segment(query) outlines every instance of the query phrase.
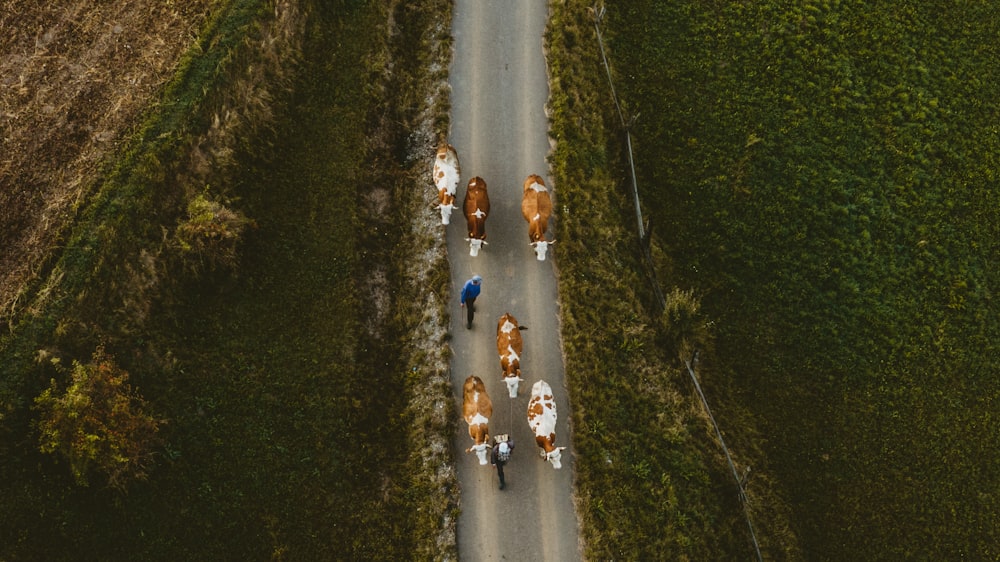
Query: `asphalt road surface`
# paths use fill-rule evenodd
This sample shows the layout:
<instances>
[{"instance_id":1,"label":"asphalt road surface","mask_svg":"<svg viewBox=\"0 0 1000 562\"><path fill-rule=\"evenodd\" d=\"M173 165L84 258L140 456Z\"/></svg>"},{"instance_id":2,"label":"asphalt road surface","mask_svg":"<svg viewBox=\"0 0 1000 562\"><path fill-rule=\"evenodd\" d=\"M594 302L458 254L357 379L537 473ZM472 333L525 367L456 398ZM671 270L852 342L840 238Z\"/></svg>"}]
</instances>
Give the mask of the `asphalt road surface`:
<instances>
[{"instance_id":1,"label":"asphalt road surface","mask_svg":"<svg viewBox=\"0 0 1000 562\"><path fill-rule=\"evenodd\" d=\"M528 240L527 225L520 212L523 180L531 173L543 176L558 207L558 188L549 179L546 158L549 148L544 108L549 94L542 39L548 13L546 0L459 0L455 3L453 29L455 52L450 74L452 126L450 142L458 152L461 168L456 211L447 232L454 300L452 304L452 381L459 413L463 381L472 373L483 379L495 409L489 423L491 434L510 433L516 448L505 469L506 489L501 492L495 468L479 465L475 453L464 453L472 443L463 419L454 440L461 488L461 513L456 530L460 560L567 561L581 560L578 523L573 502L574 449L569 430L569 409L564 381L553 253L558 253L558 246L550 250L546 261L538 262ZM526 414L532 384L545 379L554 391L558 414L556 446L566 446L560 471L539 457ZM517 398L510 399L503 383L496 346L496 321L507 311L529 328L523 332L522 381ZM461 204L468 181L477 175L487 182L492 210L486 222L487 244L476 258L470 256ZM484 279L472 329L467 329L458 298L462 286L475 273ZM554 221L549 224L549 238L557 237Z\"/></svg>"}]
</instances>

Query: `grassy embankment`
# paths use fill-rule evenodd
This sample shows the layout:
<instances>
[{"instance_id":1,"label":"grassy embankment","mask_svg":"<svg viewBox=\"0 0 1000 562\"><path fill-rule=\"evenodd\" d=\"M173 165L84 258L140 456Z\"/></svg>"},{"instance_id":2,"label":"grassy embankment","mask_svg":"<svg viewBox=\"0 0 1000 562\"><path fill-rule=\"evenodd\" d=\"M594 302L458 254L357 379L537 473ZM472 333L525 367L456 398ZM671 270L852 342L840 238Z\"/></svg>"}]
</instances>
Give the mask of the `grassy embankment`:
<instances>
[{"instance_id":1,"label":"grassy embankment","mask_svg":"<svg viewBox=\"0 0 1000 562\"><path fill-rule=\"evenodd\" d=\"M674 323L667 322L648 306L654 299L642 270L631 199L626 190L620 129L601 62L589 2L552 3L552 16L546 36L552 85L551 130L557 144L550 158L558 216L558 257L562 331L573 414L574 446L577 452L577 481L586 555L590 559L752 560L754 553L735 483L679 357L681 333L703 348L711 345L704 316L674 316ZM766 558L781 559L796 548L779 503L762 479L753 496L757 508L771 516L754 524ZM665 283L670 302L689 312L692 300L671 288L679 281L669 276ZM733 450L740 467L755 457L753 450Z\"/></svg>"},{"instance_id":2,"label":"grassy embankment","mask_svg":"<svg viewBox=\"0 0 1000 562\"><path fill-rule=\"evenodd\" d=\"M1000 253L997 170L1000 165L1000 136L997 131L1000 78L1000 13L994 4L978 2L900 2L884 4L847 0L831 0L794 5L771 1L727 4L640 2L609 10L615 68L630 114L641 114L635 128L642 195L670 263L663 275L704 295L705 311L717 324L716 368L707 385L713 397L728 405L717 412L738 450L757 447L741 427L757 425L767 464L791 506L805 559L997 559L1000 540L998 463L993 447L1000 433L995 409L1000 400L1000 316L995 299Z\"/></svg>"},{"instance_id":3,"label":"grassy embankment","mask_svg":"<svg viewBox=\"0 0 1000 562\"><path fill-rule=\"evenodd\" d=\"M96 558L337 558L400 559L414 553L444 556L453 551L453 496L439 492L450 483L447 449L423 452L420 431L448 434L449 392L404 366L418 351L407 336L414 303L434 302L426 293L444 286L440 254L418 271L378 270L388 281L371 286L371 263L394 263L408 213L423 205L416 194L402 200L400 215L380 217L374 228L358 229L378 204L357 202L377 180L392 180L386 194L411 193L423 174L402 155L412 132L398 125L420 125L430 142L446 123L440 102L427 104L427 82L441 77L428 69L447 39L426 15L437 10L343 2L304 7L245 1L221 9L165 94L163 103L107 175L28 316L3 343L3 556L70 560L83 551ZM161 457L146 481L134 483L124 495L103 487L97 474L89 487L77 487L60 461L37 453L30 402L50 378L66 375L36 355L85 361L100 340L132 376L132 382L163 420ZM234 273L204 267L163 240L182 219L186 201L206 191L214 197L246 212L257 224L241 249L242 260ZM423 67L406 75L390 71L402 53ZM207 159L217 171L192 181L192 162ZM414 238L433 250L428 232L416 232ZM410 95L402 112L392 96ZM413 404L427 387L428 402ZM231 117L238 122L228 131L220 131ZM384 24L394 20L405 33Z\"/></svg>"}]
</instances>

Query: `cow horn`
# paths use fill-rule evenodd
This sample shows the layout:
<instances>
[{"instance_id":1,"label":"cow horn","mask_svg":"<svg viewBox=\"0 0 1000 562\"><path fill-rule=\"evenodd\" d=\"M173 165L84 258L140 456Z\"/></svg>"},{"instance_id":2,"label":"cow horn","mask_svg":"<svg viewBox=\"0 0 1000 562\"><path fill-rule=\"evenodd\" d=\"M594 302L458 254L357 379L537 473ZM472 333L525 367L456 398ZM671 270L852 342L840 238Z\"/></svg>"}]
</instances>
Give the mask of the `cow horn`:
<instances>
[{"instance_id":1,"label":"cow horn","mask_svg":"<svg viewBox=\"0 0 1000 562\"><path fill-rule=\"evenodd\" d=\"M535 247L537 247L537 242L530 242L530 246Z\"/></svg>"}]
</instances>

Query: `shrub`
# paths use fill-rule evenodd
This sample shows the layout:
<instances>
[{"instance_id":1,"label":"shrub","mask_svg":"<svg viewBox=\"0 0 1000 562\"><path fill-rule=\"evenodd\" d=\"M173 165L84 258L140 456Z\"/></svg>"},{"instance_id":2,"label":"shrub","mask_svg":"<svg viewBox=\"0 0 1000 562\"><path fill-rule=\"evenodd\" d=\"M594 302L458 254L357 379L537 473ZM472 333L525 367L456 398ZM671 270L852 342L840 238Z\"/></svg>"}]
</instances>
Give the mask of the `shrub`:
<instances>
[{"instance_id":1,"label":"shrub","mask_svg":"<svg viewBox=\"0 0 1000 562\"><path fill-rule=\"evenodd\" d=\"M86 486L92 470L103 473L112 487L123 489L128 482L146 477L160 422L147 413L145 401L127 384L129 376L102 347L97 348L90 363L84 364L74 361L70 385L63 393L59 393L55 379L51 381L50 387L35 399L36 408L42 413L38 424L40 449L43 453L60 454L69 462L70 468L78 484Z\"/></svg>"},{"instance_id":2,"label":"shrub","mask_svg":"<svg viewBox=\"0 0 1000 562\"><path fill-rule=\"evenodd\" d=\"M696 350L707 350L711 345L711 335L708 322L700 311L701 303L692 290L685 291L675 287L669 294L665 295L665 307L659 319L661 337L663 348L677 352L678 358L683 361L691 359Z\"/></svg>"},{"instance_id":3,"label":"shrub","mask_svg":"<svg viewBox=\"0 0 1000 562\"><path fill-rule=\"evenodd\" d=\"M179 225L175 234L175 240L185 262L196 271L205 265L210 269L230 269L236 267L237 257L237 246L246 228L255 225L253 221L241 213L233 210L219 202L211 200L202 193L190 200L187 209L187 218Z\"/></svg>"}]
</instances>

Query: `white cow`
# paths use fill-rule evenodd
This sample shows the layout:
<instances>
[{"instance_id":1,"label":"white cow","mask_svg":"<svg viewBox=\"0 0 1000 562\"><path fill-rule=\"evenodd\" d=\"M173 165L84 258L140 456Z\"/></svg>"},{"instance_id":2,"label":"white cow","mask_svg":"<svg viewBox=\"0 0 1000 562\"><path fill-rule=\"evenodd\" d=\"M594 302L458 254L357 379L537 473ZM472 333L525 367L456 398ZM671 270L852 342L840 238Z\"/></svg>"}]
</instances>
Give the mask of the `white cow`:
<instances>
[{"instance_id":1,"label":"white cow","mask_svg":"<svg viewBox=\"0 0 1000 562\"><path fill-rule=\"evenodd\" d=\"M540 456L552 464L554 469L561 469L561 452L567 447L555 447L555 429L557 418L556 406L550 385L544 381L540 380L533 385L527 411L529 425L535 434L536 443L540 450Z\"/></svg>"},{"instance_id":2,"label":"white cow","mask_svg":"<svg viewBox=\"0 0 1000 562\"><path fill-rule=\"evenodd\" d=\"M449 144L443 144L438 148L432 171L435 186L438 191L438 203L436 208L440 210L443 225L449 225L452 211L458 208L454 203L460 176L460 166L456 150Z\"/></svg>"}]
</instances>

